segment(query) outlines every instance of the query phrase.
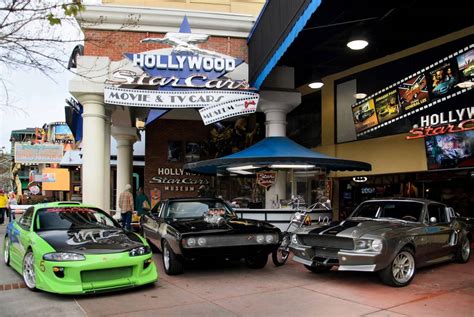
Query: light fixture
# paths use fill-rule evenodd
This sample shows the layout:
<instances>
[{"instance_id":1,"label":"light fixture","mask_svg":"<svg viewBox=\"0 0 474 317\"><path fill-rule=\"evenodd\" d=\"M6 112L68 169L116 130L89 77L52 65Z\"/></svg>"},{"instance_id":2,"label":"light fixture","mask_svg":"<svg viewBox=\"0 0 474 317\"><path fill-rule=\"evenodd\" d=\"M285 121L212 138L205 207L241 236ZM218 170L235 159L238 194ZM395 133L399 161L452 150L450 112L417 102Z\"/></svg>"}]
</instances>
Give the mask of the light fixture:
<instances>
[{"instance_id":1,"label":"light fixture","mask_svg":"<svg viewBox=\"0 0 474 317\"><path fill-rule=\"evenodd\" d=\"M358 99L363 99L367 97L367 94L363 93L356 93L352 96L355 96L353 97L357 99L360 100Z\"/></svg>"},{"instance_id":2,"label":"light fixture","mask_svg":"<svg viewBox=\"0 0 474 317\"><path fill-rule=\"evenodd\" d=\"M259 167L260 166L249 165L245 165L243 166L238 166L228 167L227 170L230 171L243 170L254 169L258 169Z\"/></svg>"},{"instance_id":3,"label":"light fixture","mask_svg":"<svg viewBox=\"0 0 474 317\"><path fill-rule=\"evenodd\" d=\"M350 40L347 44L348 47L353 50L361 50L365 48L369 44L367 40L360 38L358 39Z\"/></svg>"},{"instance_id":4,"label":"light fixture","mask_svg":"<svg viewBox=\"0 0 474 317\"><path fill-rule=\"evenodd\" d=\"M316 165L306 164L273 164L269 167L276 169L299 169L310 168L314 168L315 166Z\"/></svg>"},{"instance_id":5,"label":"light fixture","mask_svg":"<svg viewBox=\"0 0 474 317\"><path fill-rule=\"evenodd\" d=\"M319 80L320 81L316 81L309 83L311 84L308 84L309 87L313 89L320 89L324 84L323 82Z\"/></svg>"},{"instance_id":6,"label":"light fixture","mask_svg":"<svg viewBox=\"0 0 474 317\"><path fill-rule=\"evenodd\" d=\"M368 179L367 177L363 176L355 176L357 177L353 177L353 181L357 183L363 183L367 181Z\"/></svg>"},{"instance_id":7,"label":"light fixture","mask_svg":"<svg viewBox=\"0 0 474 317\"><path fill-rule=\"evenodd\" d=\"M253 172L242 170L233 170L229 171L235 174L246 175L252 175L253 173Z\"/></svg>"}]
</instances>

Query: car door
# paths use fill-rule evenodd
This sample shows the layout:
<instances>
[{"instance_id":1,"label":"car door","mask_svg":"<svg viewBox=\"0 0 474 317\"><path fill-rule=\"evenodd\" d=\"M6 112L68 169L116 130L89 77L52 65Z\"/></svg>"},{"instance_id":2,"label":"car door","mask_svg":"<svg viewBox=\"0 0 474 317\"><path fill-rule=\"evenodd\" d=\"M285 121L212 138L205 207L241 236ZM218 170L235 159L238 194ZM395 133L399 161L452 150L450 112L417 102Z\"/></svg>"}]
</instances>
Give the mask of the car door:
<instances>
[{"instance_id":1,"label":"car door","mask_svg":"<svg viewBox=\"0 0 474 317\"><path fill-rule=\"evenodd\" d=\"M442 258L449 255L451 252L450 238L453 230L450 223L446 213L446 209L445 205L432 203L428 205L428 224L426 228L429 241L429 245L428 260L431 261Z\"/></svg>"},{"instance_id":2,"label":"car door","mask_svg":"<svg viewBox=\"0 0 474 317\"><path fill-rule=\"evenodd\" d=\"M163 208L164 203L163 202L159 202L152 208L150 212L148 212L144 218L144 220L142 223L144 232L148 239L152 241L155 245L159 245L160 237L158 233L159 225L158 221L160 213Z\"/></svg>"},{"instance_id":3,"label":"car door","mask_svg":"<svg viewBox=\"0 0 474 317\"><path fill-rule=\"evenodd\" d=\"M29 247L31 240L31 229L34 212L34 207L30 207L25 211L20 219L15 223L12 234L11 243L11 260L21 267L22 261L28 247Z\"/></svg>"}]
</instances>

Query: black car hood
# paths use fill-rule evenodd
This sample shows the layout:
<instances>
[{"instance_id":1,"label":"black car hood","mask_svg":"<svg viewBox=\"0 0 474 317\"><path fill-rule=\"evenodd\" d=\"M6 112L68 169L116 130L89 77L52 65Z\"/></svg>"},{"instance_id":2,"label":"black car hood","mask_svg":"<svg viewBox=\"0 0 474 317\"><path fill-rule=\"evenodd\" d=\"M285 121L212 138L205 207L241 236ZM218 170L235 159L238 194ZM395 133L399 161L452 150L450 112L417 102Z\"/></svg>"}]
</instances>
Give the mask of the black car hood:
<instances>
[{"instance_id":1,"label":"black car hood","mask_svg":"<svg viewBox=\"0 0 474 317\"><path fill-rule=\"evenodd\" d=\"M117 229L111 229L91 229L69 230L62 230L40 231L36 233L49 244L58 252L74 252L84 254L93 254L116 253L123 252L144 245L136 234Z\"/></svg>"},{"instance_id":2,"label":"black car hood","mask_svg":"<svg viewBox=\"0 0 474 317\"><path fill-rule=\"evenodd\" d=\"M215 224L209 223L201 219L172 221L168 224L173 227L182 234L199 232L212 234L213 233L229 232L236 233L240 233L253 232L257 233L262 232L271 232L278 231L278 229L272 225L258 220L243 219L231 218L220 224Z\"/></svg>"}]
</instances>

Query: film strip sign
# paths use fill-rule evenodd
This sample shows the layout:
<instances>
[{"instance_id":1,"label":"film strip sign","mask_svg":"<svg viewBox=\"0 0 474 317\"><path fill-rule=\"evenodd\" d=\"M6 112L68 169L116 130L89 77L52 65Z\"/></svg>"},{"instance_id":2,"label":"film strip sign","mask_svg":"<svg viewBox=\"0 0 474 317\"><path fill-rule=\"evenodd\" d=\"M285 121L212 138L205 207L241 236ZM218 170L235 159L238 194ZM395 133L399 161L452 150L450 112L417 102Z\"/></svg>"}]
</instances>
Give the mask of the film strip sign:
<instances>
[{"instance_id":1,"label":"film strip sign","mask_svg":"<svg viewBox=\"0 0 474 317\"><path fill-rule=\"evenodd\" d=\"M379 95L387 91L398 88L402 84L411 78L423 74L427 71L433 69L440 64L448 62L449 60L474 48L474 44L472 44L462 49L461 49L454 53L449 55L418 71L376 92L356 103L350 107L353 108L363 104L369 101ZM416 113L429 108L439 103L462 94L474 88L471 85L470 87L462 88L457 91L435 100L426 104L387 121L379 124L364 131L359 133L357 133L357 137L363 136L371 133L377 130L393 123L399 120L404 119Z\"/></svg>"},{"instance_id":2,"label":"film strip sign","mask_svg":"<svg viewBox=\"0 0 474 317\"><path fill-rule=\"evenodd\" d=\"M259 99L259 94L255 93L247 92L243 92L240 94L244 94L244 97L213 105L205 107L199 110L201 116L205 125L207 125L219 121L232 117L243 115L245 115L256 112L257 106Z\"/></svg>"}]
</instances>

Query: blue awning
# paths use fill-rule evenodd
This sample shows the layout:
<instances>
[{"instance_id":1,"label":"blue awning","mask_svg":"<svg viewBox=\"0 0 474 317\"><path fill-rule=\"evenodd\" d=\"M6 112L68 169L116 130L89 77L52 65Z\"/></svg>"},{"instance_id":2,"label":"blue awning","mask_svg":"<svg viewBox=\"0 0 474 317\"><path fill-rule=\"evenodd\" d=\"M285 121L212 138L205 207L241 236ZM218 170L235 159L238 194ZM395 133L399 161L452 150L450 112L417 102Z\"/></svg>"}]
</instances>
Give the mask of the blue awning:
<instances>
[{"instance_id":1,"label":"blue awning","mask_svg":"<svg viewBox=\"0 0 474 317\"><path fill-rule=\"evenodd\" d=\"M328 171L371 171L371 165L367 163L356 161L341 159L325 155L302 146L286 137L268 137L248 148L239 152L224 157L201 161L188 163L184 165L184 170L191 172L203 174L229 173L226 168L245 165L252 165L267 169L269 165L276 164L308 164L315 165L316 168L324 168Z\"/></svg>"}]
</instances>

